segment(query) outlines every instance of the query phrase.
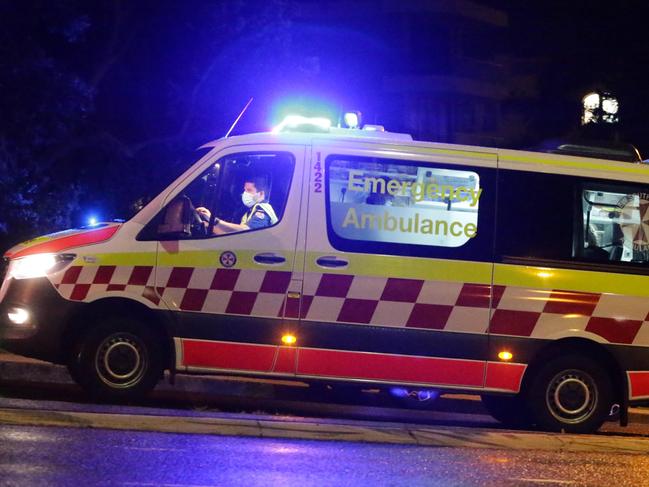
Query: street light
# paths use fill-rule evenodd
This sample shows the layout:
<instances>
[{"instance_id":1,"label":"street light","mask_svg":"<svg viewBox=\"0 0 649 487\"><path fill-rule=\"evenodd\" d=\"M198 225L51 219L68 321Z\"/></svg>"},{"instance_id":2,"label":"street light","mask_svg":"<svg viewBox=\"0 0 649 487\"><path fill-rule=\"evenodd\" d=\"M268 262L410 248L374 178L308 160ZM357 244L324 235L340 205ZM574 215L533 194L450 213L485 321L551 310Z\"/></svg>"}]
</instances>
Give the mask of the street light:
<instances>
[{"instance_id":1,"label":"street light","mask_svg":"<svg viewBox=\"0 0 649 487\"><path fill-rule=\"evenodd\" d=\"M586 94L582 99L582 103L583 109L581 121L582 126L592 123L615 123L619 122L618 111L619 113L619 103L616 97L607 92L596 91Z\"/></svg>"}]
</instances>

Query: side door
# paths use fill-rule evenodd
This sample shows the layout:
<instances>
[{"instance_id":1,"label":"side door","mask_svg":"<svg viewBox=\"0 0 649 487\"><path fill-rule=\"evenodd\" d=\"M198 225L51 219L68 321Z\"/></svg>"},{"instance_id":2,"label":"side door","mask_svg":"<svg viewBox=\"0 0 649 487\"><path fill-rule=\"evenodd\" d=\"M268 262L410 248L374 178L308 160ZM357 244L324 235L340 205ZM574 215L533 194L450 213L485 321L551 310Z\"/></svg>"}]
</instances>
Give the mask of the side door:
<instances>
[{"instance_id":1,"label":"side door","mask_svg":"<svg viewBox=\"0 0 649 487\"><path fill-rule=\"evenodd\" d=\"M155 291L156 298L175 314L177 325L174 335L176 350L176 366L179 370L200 371L232 371L266 373L273 371L284 331L282 327L286 299L293 275L295 263L297 230L299 222L305 146L238 146L221 153L191 180L171 194L156 223L162 234L158 245ZM187 200L190 204L192 223L179 234L172 233L178 223L176 215L186 212ZM255 186L255 206L245 207L241 193L251 185ZM235 228L247 214L249 229ZM286 363L284 373L294 373L294 365ZM225 234L225 227L235 230ZM261 192L263 187L264 200L260 202Z\"/></svg>"},{"instance_id":2,"label":"side door","mask_svg":"<svg viewBox=\"0 0 649 487\"><path fill-rule=\"evenodd\" d=\"M421 150L385 145L379 149L314 146L310 168L308 218L297 372L299 376L466 388L483 388L488 348L488 328L491 293L494 220L496 155L488 153L428 149Z\"/></svg>"}]
</instances>

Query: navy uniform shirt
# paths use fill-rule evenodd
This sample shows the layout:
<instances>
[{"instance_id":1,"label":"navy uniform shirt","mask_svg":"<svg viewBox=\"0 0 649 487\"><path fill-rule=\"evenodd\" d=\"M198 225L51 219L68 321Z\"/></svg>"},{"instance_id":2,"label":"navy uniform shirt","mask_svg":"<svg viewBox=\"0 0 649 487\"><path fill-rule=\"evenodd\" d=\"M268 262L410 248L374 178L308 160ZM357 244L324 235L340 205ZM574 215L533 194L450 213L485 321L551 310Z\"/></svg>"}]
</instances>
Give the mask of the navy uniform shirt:
<instances>
[{"instance_id":1,"label":"navy uniform shirt","mask_svg":"<svg viewBox=\"0 0 649 487\"><path fill-rule=\"evenodd\" d=\"M261 205L257 204L250 211L246 213L242 219L242 224L246 224L250 229L258 229L267 227L272 225L272 218L268 213Z\"/></svg>"}]
</instances>

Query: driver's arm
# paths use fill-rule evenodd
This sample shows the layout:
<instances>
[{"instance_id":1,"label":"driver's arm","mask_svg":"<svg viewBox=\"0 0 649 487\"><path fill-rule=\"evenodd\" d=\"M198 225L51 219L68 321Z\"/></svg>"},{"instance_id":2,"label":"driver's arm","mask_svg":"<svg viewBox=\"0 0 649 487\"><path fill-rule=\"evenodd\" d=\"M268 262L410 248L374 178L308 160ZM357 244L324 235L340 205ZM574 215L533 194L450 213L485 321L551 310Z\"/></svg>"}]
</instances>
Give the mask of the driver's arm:
<instances>
[{"instance_id":1,"label":"driver's arm","mask_svg":"<svg viewBox=\"0 0 649 487\"><path fill-rule=\"evenodd\" d=\"M238 224L229 222L222 220L215 219L215 221L213 229L213 233L218 234L238 232L242 231L246 231L250 229L249 225L243 224Z\"/></svg>"},{"instance_id":2,"label":"driver's arm","mask_svg":"<svg viewBox=\"0 0 649 487\"><path fill-rule=\"evenodd\" d=\"M245 224L237 224L223 221L219 221L217 226L215 223L214 229L218 228L222 230L226 233L238 232L268 227L272 225L270 217L263 209L257 209L251 216Z\"/></svg>"},{"instance_id":3,"label":"driver's arm","mask_svg":"<svg viewBox=\"0 0 649 487\"><path fill-rule=\"evenodd\" d=\"M246 231L251 228L245 224L237 224L221 220L215 217L212 232L213 234L218 235L237 232ZM195 210L207 226L211 218L211 214L210 210L204 207L197 207Z\"/></svg>"}]
</instances>

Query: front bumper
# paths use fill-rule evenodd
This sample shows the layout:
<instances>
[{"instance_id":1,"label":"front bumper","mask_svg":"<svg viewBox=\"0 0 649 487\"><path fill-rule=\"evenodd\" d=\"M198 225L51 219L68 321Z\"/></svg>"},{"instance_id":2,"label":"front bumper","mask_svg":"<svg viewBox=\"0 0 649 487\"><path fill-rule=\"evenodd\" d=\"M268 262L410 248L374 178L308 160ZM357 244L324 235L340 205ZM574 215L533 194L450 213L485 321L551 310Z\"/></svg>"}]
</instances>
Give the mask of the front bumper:
<instances>
[{"instance_id":1,"label":"front bumper","mask_svg":"<svg viewBox=\"0 0 649 487\"><path fill-rule=\"evenodd\" d=\"M66 325L73 313L81 304L66 300L59 295L46 277L20 280L11 279L4 281L2 288L3 299L0 303L0 348L21 355L57 363L64 363L65 359L63 338ZM18 309L28 312L28 319L23 323L16 323L9 318L9 313L14 313Z\"/></svg>"}]
</instances>

